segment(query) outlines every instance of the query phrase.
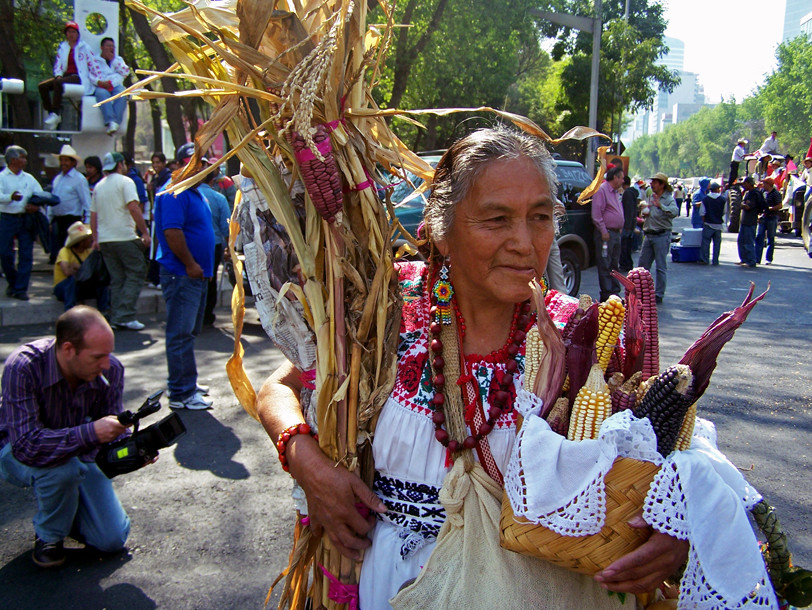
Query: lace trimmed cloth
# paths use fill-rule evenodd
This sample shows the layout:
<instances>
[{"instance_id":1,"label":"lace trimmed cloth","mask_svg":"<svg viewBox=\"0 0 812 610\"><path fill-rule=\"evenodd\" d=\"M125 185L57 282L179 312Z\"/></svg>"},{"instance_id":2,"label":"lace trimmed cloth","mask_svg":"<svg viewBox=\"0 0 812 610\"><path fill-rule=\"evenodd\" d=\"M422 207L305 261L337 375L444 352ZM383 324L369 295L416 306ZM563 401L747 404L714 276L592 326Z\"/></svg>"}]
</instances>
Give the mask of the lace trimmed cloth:
<instances>
[{"instance_id":1,"label":"lace trimmed cloth","mask_svg":"<svg viewBox=\"0 0 812 610\"><path fill-rule=\"evenodd\" d=\"M674 452L665 459L656 452L656 436L647 419L637 419L629 410L618 413L604 421L597 439L572 442L553 432L541 417L539 400L522 390L517 397L517 409L526 414L505 475L505 488L515 514L563 535L584 536L600 532L605 520L605 476L618 456L653 462L661 466L651 485L643 509L643 517L655 530L691 542L688 565L680 585L679 607L705 610L779 608L757 541L746 512L762 498L716 447L716 434L712 423L698 418L690 450ZM533 456L524 462L522 455Z\"/></svg>"}]
</instances>

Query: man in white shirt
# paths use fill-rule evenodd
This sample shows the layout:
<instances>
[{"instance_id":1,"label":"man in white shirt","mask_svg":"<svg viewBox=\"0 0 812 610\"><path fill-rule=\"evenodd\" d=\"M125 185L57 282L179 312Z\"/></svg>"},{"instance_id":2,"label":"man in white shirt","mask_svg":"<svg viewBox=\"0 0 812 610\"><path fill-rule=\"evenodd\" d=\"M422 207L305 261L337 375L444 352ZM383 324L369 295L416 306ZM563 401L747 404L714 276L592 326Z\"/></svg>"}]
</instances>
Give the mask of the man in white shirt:
<instances>
[{"instance_id":1,"label":"man in white shirt","mask_svg":"<svg viewBox=\"0 0 812 610\"><path fill-rule=\"evenodd\" d=\"M3 272L8 283L6 296L25 301L30 300L27 293L33 264L33 245L36 238L38 220L35 215L41 213L39 207L28 202L33 194L47 195L33 176L23 171L27 164L27 151L20 146L9 146L5 152L6 168L0 172L0 260ZM17 264L15 265L14 241L16 237L17 243Z\"/></svg>"},{"instance_id":2,"label":"man in white shirt","mask_svg":"<svg viewBox=\"0 0 812 610\"><path fill-rule=\"evenodd\" d=\"M772 131L770 136L765 139L759 150L761 155L761 156L768 155L778 154L777 131Z\"/></svg>"},{"instance_id":3,"label":"man in white shirt","mask_svg":"<svg viewBox=\"0 0 812 610\"><path fill-rule=\"evenodd\" d=\"M131 71L124 61L115 51L115 43L112 38L104 37L100 46L101 55L96 61L91 77L95 84L95 95L97 102L102 102L124 90L123 81ZM112 136L117 132L122 122L127 101L124 97L100 106L108 135Z\"/></svg>"},{"instance_id":4,"label":"man in white shirt","mask_svg":"<svg viewBox=\"0 0 812 610\"><path fill-rule=\"evenodd\" d=\"M51 220L51 264L55 264L56 258L59 251L63 246L70 226L77 221L85 222L89 219L90 211L90 191L87 180L76 168L81 161L81 157L77 153L70 145L63 145L58 156L61 171L54 179L52 185L52 193L60 198L60 204L48 208L48 215Z\"/></svg>"},{"instance_id":5,"label":"man in white shirt","mask_svg":"<svg viewBox=\"0 0 812 610\"><path fill-rule=\"evenodd\" d=\"M95 186L91 202L91 223L94 240L93 248L101 250L110 275L111 305L110 323L115 329L143 330L144 325L135 319L138 297L145 281L146 267L145 250L150 244L150 238L143 216L134 182L126 176L125 158L119 153L108 153L103 159L103 169L107 176ZM136 232L136 226L141 234L140 239Z\"/></svg>"},{"instance_id":6,"label":"man in white shirt","mask_svg":"<svg viewBox=\"0 0 812 610\"><path fill-rule=\"evenodd\" d=\"M744 160L747 153L746 147L747 141L743 139L739 139L736 146L733 151L730 164L729 179L726 188L730 188L731 185L737 181L740 163Z\"/></svg>"}]
</instances>

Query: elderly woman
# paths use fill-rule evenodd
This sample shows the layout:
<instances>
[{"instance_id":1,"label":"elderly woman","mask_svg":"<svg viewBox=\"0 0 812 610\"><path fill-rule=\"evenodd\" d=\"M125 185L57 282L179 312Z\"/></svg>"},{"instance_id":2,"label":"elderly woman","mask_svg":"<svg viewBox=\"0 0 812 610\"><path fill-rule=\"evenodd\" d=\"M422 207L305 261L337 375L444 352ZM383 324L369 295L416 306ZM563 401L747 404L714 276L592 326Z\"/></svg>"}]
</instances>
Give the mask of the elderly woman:
<instances>
[{"instance_id":1,"label":"elderly woman","mask_svg":"<svg viewBox=\"0 0 812 610\"><path fill-rule=\"evenodd\" d=\"M286 453L290 472L306 493L311 526L325 530L336 547L349 557L358 559L365 550L360 583L360 607L366 609L390 608L389 601L403 585L416 577L429 558L445 515L437 496L455 450L472 450L476 459L488 461L487 473L501 483L516 435L517 416L512 406L524 364L524 334L533 323L528 282L542 276L555 233L554 209L556 178L551 157L539 140L503 128L479 130L455 143L440 160L424 215L432 254L428 263L406 263L398 268L404 301L398 352L398 373L394 388L378 419L373 446L376 473L374 489L370 491L359 478L328 460L310 435L291 436ZM599 586L619 591L640 592L654 588L677 569L687 555L687 545L655 532L648 542L592 579L553 567L550 578L571 580L580 589L593 589L604 607L620 607L618 597L609 597ZM289 364L276 371L263 386L259 398L260 418L274 441L284 429L304 421L298 398L302 385L299 372ZM432 352L443 322L437 312L445 310L456 325L463 370L454 379L448 364L443 375ZM481 418L469 418L468 438L459 444L446 433L444 408L452 408L445 393L459 385L470 409L480 410ZM354 507L359 501L374 511L365 520ZM541 607L550 583L538 582L538 597Z\"/></svg>"}]
</instances>

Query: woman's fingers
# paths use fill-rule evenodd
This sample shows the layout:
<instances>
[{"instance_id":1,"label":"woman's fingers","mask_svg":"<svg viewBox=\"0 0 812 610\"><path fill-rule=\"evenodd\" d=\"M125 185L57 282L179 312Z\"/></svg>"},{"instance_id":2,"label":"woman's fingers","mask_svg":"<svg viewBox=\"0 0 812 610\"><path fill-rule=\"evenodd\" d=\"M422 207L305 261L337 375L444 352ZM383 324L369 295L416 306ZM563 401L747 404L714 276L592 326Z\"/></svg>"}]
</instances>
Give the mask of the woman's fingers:
<instances>
[{"instance_id":1,"label":"woman's fingers","mask_svg":"<svg viewBox=\"0 0 812 610\"><path fill-rule=\"evenodd\" d=\"M687 541L682 541L662 533L655 532L648 541L632 552L619 559L602 571L595 575L595 580L610 590L634 593L642 593L657 587L683 564L687 557L689 545Z\"/></svg>"}]
</instances>

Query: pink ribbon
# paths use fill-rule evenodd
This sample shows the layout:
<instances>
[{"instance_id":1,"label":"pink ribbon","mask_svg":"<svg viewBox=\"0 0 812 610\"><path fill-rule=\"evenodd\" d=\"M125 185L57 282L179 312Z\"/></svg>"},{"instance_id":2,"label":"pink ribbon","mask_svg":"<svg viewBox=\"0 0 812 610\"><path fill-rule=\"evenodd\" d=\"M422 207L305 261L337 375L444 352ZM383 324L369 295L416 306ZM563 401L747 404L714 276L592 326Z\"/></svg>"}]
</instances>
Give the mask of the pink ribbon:
<instances>
[{"instance_id":1,"label":"pink ribbon","mask_svg":"<svg viewBox=\"0 0 812 610\"><path fill-rule=\"evenodd\" d=\"M316 373L315 369L309 369L309 370L301 372L300 379L304 387L311 390L315 390L315 385Z\"/></svg>"},{"instance_id":2,"label":"pink ribbon","mask_svg":"<svg viewBox=\"0 0 812 610\"><path fill-rule=\"evenodd\" d=\"M316 157L310 148L305 148L300 151L294 153L297 161L300 165L304 163L316 160ZM324 156L327 156L332 150L332 145L328 137L315 145L317 150Z\"/></svg>"},{"instance_id":3,"label":"pink ribbon","mask_svg":"<svg viewBox=\"0 0 812 610\"><path fill-rule=\"evenodd\" d=\"M333 601L339 604L344 604L348 605L349 610L358 610L359 606L359 586L355 585L343 584L334 576L321 564L319 564L320 569L330 582L328 590L328 598Z\"/></svg>"}]
</instances>

